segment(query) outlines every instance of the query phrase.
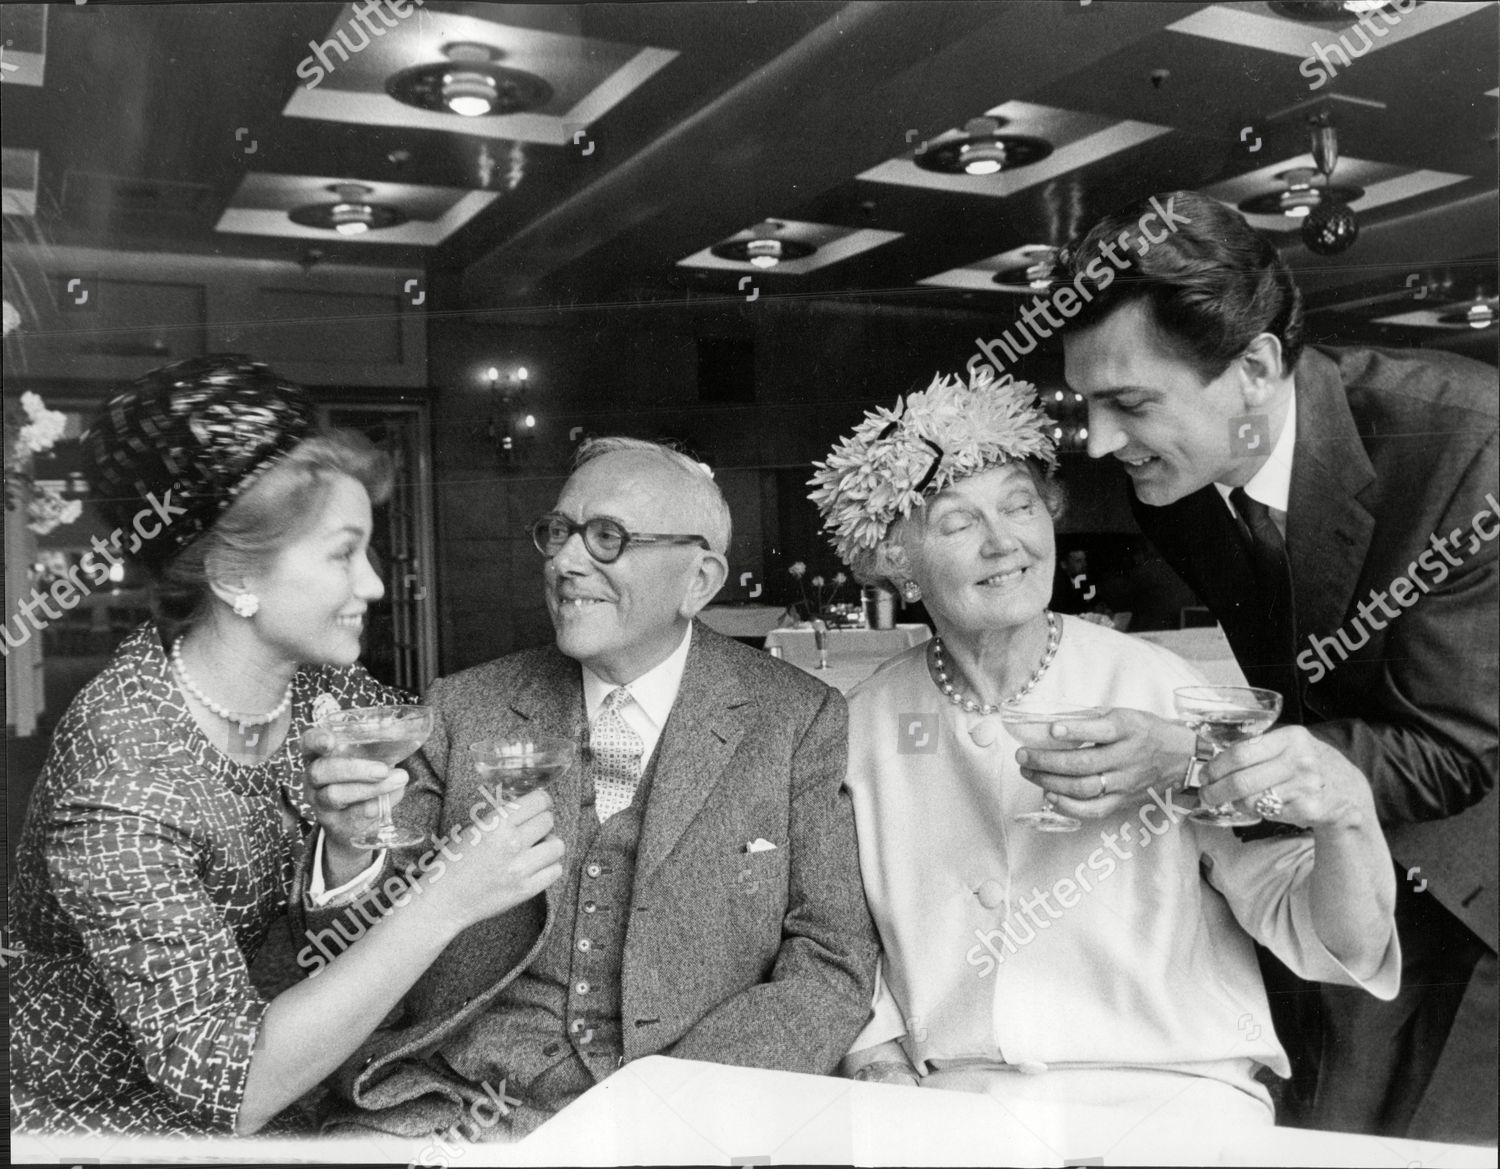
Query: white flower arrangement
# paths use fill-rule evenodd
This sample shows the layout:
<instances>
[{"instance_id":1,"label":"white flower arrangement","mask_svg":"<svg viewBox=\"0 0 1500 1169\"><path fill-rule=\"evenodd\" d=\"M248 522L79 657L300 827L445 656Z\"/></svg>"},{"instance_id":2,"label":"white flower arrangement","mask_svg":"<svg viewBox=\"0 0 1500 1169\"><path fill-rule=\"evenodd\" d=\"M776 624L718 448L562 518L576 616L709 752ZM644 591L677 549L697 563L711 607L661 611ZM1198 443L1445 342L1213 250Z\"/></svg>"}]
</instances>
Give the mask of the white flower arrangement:
<instances>
[{"instance_id":1,"label":"white flower arrangement","mask_svg":"<svg viewBox=\"0 0 1500 1169\"><path fill-rule=\"evenodd\" d=\"M849 437L838 443L825 461L816 463L810 498L819 508L827 532L841 559L850 564L857 552L876 548L892 524L948 485L994 465L1035 458L1055 467L1056 459L1050 420L1037 404L1035 386L1007 375L997 380L989 366L980 366L967 387L957 376L937 375L927 389L898 400L895 407L870 411Z\"/></svg>"},{"instance_id":2,"label":"white flower arrangement","mask_svg":"<svg viewBox=\"0 0 1500 1169\"><path fill-rule=\"evenodd\" d=\"M82 501L66 499L52 486L38 486L28 471L6 468L6 505L14 510L24 501L30 529L38 534L46 534L57 527L75 522L82 513ZM28 392L21 395L21 405L28 421L22 426L12 447L11 463L28 466L32 458L51 449L65 434L68 419L65 413L48 409L39 394Z\"/></svg>"}]
</instances>

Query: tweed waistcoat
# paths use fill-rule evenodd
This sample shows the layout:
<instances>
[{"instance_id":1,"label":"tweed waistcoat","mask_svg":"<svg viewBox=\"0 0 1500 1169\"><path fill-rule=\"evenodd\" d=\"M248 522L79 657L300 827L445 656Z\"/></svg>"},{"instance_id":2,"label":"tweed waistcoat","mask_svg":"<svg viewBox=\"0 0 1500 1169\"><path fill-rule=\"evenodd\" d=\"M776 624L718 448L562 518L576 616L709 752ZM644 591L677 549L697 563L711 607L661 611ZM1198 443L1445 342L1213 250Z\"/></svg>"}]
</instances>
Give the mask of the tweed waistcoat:
<instances>
[{"instance_id":1,"label":"tweed waistcoat","mask_svg":"<svg viewBox=\"0 0 1500 1169\"><path fill-rule=\"evenodd\" d=\"M617 1069L623 1052L620 1021L622 961L643 815L659 753L654 752L641 778L631 805L600 825L596 815L592 768L585 766L575 840L567 842L570 857L555 921L537 956L496 1000L494 1023L504 1045L503 1063L512 1071L510 1082L525 1090L540 1076L566 1061L580 1060L588 1075L549 1076L535 1091L549 1096L554 1085L571 1096ZM530 1099L537 1106L560 1109L568 1100Z\"/></svg>"}]
</instances>

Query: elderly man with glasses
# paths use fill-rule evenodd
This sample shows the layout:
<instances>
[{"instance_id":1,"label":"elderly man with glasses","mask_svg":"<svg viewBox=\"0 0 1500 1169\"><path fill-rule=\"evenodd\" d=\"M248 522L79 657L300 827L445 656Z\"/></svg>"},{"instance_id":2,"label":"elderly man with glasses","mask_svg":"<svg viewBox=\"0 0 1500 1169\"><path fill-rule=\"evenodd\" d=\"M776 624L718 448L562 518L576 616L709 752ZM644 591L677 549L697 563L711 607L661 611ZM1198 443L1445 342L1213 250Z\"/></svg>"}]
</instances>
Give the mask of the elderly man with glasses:
<instances>
[{"instance_id":1,"label":"elderly man with glasses","mask_svg":"<svg viewBox=\"0 0 1500 1169\"><path fill-rule=\"evenodd\" d=\"M839 693L764 654L720 636L693 620L726 580L731 518L708 469L658 444L613 437L586 443L554 508L527 528L543 560L543 588L557 644L508 656L434 683L429 698L439 722L424 750L405 765L411 776L395 818L436 838L464 826L483 795L468 746L506 736L561 737L583 746L578 763L551 785L553 831L566 847L561 875L536 899L460 934L410 994L395 1025L379 1031L339 1076L335 1120L413 1136L443 1131L483 1108L486 1139L521 1136L630 1060L653 1054L813 1073L831 1073L869 1015L877 948L861 885L850 803L845 789L846 707ZM318 849L303 882L311 905L363 904L402 867L394 857L333 856ZM394 782L382 764L323 757L308 768L320 813L334 813ZM308 909L305 923L316 933L338 910Z\"/></svg>"}]
</instances>

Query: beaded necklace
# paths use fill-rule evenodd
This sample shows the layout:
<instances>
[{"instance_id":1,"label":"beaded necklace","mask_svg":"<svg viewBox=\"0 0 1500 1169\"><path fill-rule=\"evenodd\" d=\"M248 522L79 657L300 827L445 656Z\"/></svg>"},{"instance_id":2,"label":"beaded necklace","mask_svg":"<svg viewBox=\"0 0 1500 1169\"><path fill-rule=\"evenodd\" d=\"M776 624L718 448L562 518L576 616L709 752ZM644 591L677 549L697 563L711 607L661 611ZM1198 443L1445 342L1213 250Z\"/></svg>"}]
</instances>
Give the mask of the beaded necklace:
<instances>
[{"instance_id":1,"label":"beaded necklace","mask_svg":"<svg viewBox=\"0 0 1500 1169\"><path fill-rule=\"evenodd\" d=\"M242 733L249 727L268 725L278 719L289 707L292 699L293 687L290 681L281 700L275 708L263 715L249 715L237 714L210 699L193 681L187 671L181 655L182 638L178 638L173 644L170 653L172 663L180 681L189 693L202 705L224 721L237 724Z\"/></svg>"},{"instance_id":2,"label":"beaded necklace","mask_svg":"<svg viewBox=\"0 0 1500 1169\"><path fill-rule=\"evenodd\" d=\"M1053 613L1048 609L1045 613L1048 625L1048 642L1039 665L1020 689L999 704L980 704L960 692L947 672L941 636L935 636L929 644L936 684L949 701L971 714L988 715L997 713L1005 703L1014 702L1028 693L1035 687L1053 661L1060 642L1060 625Z\"/></svg>"}]
</instances>

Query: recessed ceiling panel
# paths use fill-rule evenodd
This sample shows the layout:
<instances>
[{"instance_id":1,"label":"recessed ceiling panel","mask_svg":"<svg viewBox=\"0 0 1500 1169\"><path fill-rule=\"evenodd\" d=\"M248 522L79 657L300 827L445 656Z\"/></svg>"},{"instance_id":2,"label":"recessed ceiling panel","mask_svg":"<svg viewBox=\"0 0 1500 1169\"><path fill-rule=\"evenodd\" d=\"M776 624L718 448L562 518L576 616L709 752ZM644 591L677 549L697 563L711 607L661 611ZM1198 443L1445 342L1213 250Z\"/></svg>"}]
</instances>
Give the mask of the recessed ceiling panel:
<instances>
[{"instance_id":1,"label":"recessed ceiling panel","mask_svg":"<svg viewBox=\"0 0 1500 1169\"><path fill-rule=\"evenodd\" d=\"M0 149L0 208L6 216L35 217L40 157L38 150L6 148Z\"/></svg>"},{"instance_id":2,"label":"recessed ceiling panel","mask_svg":"<svg viewBox=\"0 0 1500 1169\"><path fill-rule=\"evenodd\" d=\"M1298 21L1279 15L1261 3L1239 7L1212 4L1166 27L1171 31L1257 48L1299 58L1313 58L1321 45L1337 67L1344 64L1334 52L1334 47L1352 60L1491 6L1493 1L1467 2L1446 0L1426 3L1407 12L1392 11L1385 15L1371 14L1363 27L1355 17L1346 24L1328 24Z\"/></svg>"},{"instance_id":3,"label":"recessed ceiling panel","mask_svg":"<svg viewBox=\"0 0 1500 1169\"><path fill-rule=\"evenodd\" d=\"M984 112L987 116L1007 119L1003 132L1044 138L1054 146L1053 154L1039 163L982 176L937 173L919 168L909 155L883 163L858 175L860 180L997 198L1002 198L1083 167L1172 131L1170 127L1135 121L1113 121L1104 117L1012 100Z\"/></svg>"},{"instance_id":4,"label":"recessed ceiling panel","mask_svg":"<svg viewBox=\"0 0 1500 1169\"><path fill-rule=\"evenodd\" d=\"M353 236L293 223L288 213L301 206L339 201L330 186L351 181L346 177L289 176L254 172L246 175L217 224L216 232L277 236L348 243L432 246L440 243L499 196L495 192L391 183L363 183L371 191L362 197L367 202L395 206L408 217L407 222Z\"/></svg>"},{"instance_id":5,"label":"recessed ceiling panel","mask_svg":"<svg viewBox=\"0 0 1500 1169\"><path fill-rule=\"evenodd\" d=\"M998 272L1013 268L1021 268L1037 262L1038 252L1047 250L1044 245L1023 245L969 264L920 279L918 284L975 291L1029 295L1037 295L1037 291L1024 285L996 284L993 278Z\"/></svg>"},{"instance_id":6,"label":"recessed ceiling panel","mask_svg":"<svg viewBox=\"0 0 1500 1169\"><path fill-rule=\"evenodd\" d=\"M47 33L47 6L42 4L7 4L0 7L0 84L43 86Z\"/></svg>"},{"instance_id":7,"label":"recessed ceiling panel","mask_svg":"<svg viewBox=\"0 0 1500 1169\"><path fill-rule=\"evenodd\" d=\"M283 109L286 116L365 125L408 127L560 146L571 145L575 134L600 118L679 54L674 51L602 41L567 32L512 25L479 16L414 8L379 37L370 36L349 5L322 41L312 42L296 71L302 80ZM491 48L499 65L540 77L552 90L550 99L537 109L505 115L470 117L408 106L386 94L386 79L401 70L447 60L445 45L470 42ZM507 6L496 6L494 16L504 16Z\"/></svg>"},{"instance_id":8,"label":"recessed ceiling panel","mask_svg":"<svg viewBox=\"0 0 1500 1169\"><path fill-rule=\"evenodd\" d=\"M813 245L817 250L810 255L799 259L784 260L771 269L762 269L749 263L717 257L709 247L679 260L676 266L683 267L773 275L802 275L825 267L900 238L903 233L871 229L858 229L789 220L778 220L784 226L779 235ZM754 239L753 230L747 230L728 238L733 241Z\"/></svg>"},{"instance_id":9,"label":"recessed ceiling panel","mask_svg":"<svg viewBox=\"0 0 1500 1169\"><path fill-rule=\"evenodd\" d=\"M1340 157L1334 171L1334 186L1349 185L1364 188L1364 195L1349 204L1357 212L1367 212L1464 181L1470 176L1429 170L1411 170L1401 166L1358 159L1346 155ZM1275 175L1291 169L1317 167L1311 154L1307 153L1282 160L1203 189L1203 193L1237 208L1240 202L1253 196L1284 188ZM1245 214L1246 220L1259 229L1272 232L1290 232L1300 230L1300 221L1279 215ZM1323 180L1320 175L1314 182L1314 187L1321 187Z\"/></svg>"}]
</instances>

